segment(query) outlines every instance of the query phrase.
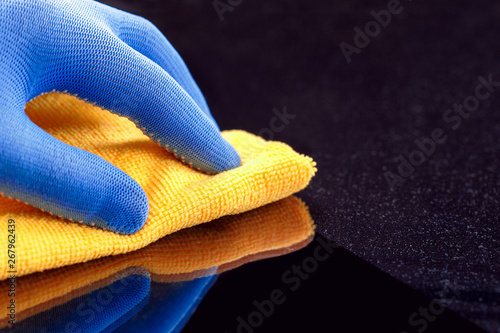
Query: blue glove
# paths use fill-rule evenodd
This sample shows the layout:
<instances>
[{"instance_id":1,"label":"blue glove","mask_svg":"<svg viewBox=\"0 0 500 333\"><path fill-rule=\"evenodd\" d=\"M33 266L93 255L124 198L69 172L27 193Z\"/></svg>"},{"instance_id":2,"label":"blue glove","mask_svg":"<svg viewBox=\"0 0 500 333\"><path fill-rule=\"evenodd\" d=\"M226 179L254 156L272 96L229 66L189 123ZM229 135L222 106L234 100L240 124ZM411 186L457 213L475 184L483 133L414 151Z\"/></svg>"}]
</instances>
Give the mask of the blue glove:
<instances>
[{"instance_id":1,"label":"blue glove","mask_svg":"<svg viewBox=\"0 0 500 333\"><path fill-rule=\"evenodd\" d=\"M208 173L218 173L240 165L240 158L235 150L221 135L202 94L179 55L156 27L145 19L90 0L0 0L0 104L3 108L0 119L0 192L59 216L125 234L134 233L142 227L148 215L148 200L142 188L128 175L98 156L58 141L31 122L23 111L25 104L38 95L52 91L65 91L132 120L154 140L192 165Z\"/></svg>"}]
</instances>

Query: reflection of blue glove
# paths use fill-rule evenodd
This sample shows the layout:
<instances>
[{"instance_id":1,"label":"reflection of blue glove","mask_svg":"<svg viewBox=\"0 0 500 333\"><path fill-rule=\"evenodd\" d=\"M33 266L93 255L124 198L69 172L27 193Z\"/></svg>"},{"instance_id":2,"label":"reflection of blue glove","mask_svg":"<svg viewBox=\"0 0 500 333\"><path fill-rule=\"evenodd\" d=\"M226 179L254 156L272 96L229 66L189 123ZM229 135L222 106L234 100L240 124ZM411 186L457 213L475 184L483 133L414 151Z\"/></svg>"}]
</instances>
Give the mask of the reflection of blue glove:
<instances>
[{"instance_id":1,"label":"reflection of blue glove","mask_svg":"<svg viewBox=\"0 0 500 333\"><path fill-rule=\"evenodd\" d=\"M18 322L11 326L0 331L2 332L31 333L71 332L90 333L100 332L111 327L123 317L128 319L134 315L147 304L150 291L150 282L149 273L130 275L102 288L40 313L34 316Z\"/></svg>"},{"instance_id":2,"label":"reflection of blue glove","mask_svg":"<svg viewBox=\"0 0 500 333\"><path fill-rule=\"evenodd\" d=\"M201 93L180 57L157 28L147 20L90 0L1 0L0 5L0 104L2 108L0 119L0 192L60 216L126 234L135 232L144 225L148 212L148 200L142 188L129 176L100 157L58 141L31 122L23 111L26 102L42 93L52 91L67 91L135 121L139 127L154 140L193 166L209 173L215 173L240 166L240 157L227 141L223 139Z\"/></svg>"},{"instance_id":3,"label":"reflection of blue glove","mask_svg":"<svg viewBox=\"0 0 500 333\"><path fill-rule=\"evenodd\" d=\"M196 309L200 302L216 280L217 276L210 276L188 281L167 283L157 282L152 282L146 272L140 272L128 276L99 289L15 323L14 325L0 330L0 333L28 333L35 332L40 333L63 332L98 333L125 332L175 333L180 332Z\"/></svg>"},{"instance_id":4,"label":"reflection of blue glove","mask_svg":"<svg viewBox=\"0 0 500 333\"><path fill-rule=\"evenodd\" d=\"M144 332L153 333L175 333L179 332L183 329L205 295L212 286L216 280L217 276L208 276L189 281L165 283L152 281L150 297L147 304L130 319L122 322L122 325L115 331L122 333ZM115 332L107 328L106 333Z\"/></svg>"}]
</instances>

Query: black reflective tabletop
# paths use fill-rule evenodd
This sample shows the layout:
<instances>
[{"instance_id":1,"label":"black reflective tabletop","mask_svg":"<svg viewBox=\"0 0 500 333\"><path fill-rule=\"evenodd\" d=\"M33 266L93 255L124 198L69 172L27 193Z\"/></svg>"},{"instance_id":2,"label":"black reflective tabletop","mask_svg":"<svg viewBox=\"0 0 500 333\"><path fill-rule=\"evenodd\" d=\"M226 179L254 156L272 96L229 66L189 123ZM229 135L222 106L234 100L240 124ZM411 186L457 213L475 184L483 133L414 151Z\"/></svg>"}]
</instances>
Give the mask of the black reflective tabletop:
<instances>
[{"instance_id":1,"label":"black reflective tabletop","mask_svg":"<svg viewBox=\"0 0 500 333\"><path fill-rule=\"evenodd\" d=\"M85 263L20 277L16 282L18 304L15 324L6 326L2 315L0 332L40 333L59 332L232 332L321 331L325 329L354 332L411 332L415 330L430 332L483 332L479 328L445 307L458 296L450 285L441 290L444 301L432 300L398 281L320 235L308 240L309 244L289 247L273 254L267 254L193 272L171 274L168 261L172 259L171 253L179 242L184 242L186 260L196 260L198 252L204 252L205 257L216 257L217 253L198 249L216 237L228 241L224 234L228 220L211 221L212 226L197 226L183 232L181 237L170 235L140 250L123 255L107 257ZM192 236L202 229L209 237L193 242ZM263 237L272 243L272 238L255 234L247 229L251 238ZM279 219L287 224L287 216ZM239 246L227 245L234 250ZM182 262L177 268L182 270Z\"/></svg>"},{"instance_id":2,"label":"black reflective tabletop","mask_svg":"<svg viewBox=\"0 0 500 333\"><path fill-rule=\"evenodd\" d=\"M241 129L290 144L297 151L313 157L319 169L308 188L298 194L308 206L317 227L317 237L304 249L284 256L255 262L204 280L189 288L190 303L183 307L169 302L174 287L152 281L143 299L138 300L125 317L107 330L124 331L164 318L176 308L183 314L173 327L188 332L262 332L320 330L347 332L500 332L500 246L499 242L500 162L500 63L498 42L500 7L496 2L383 0L379 1L273 1L219 0L213 1L105 0L104 3L144 16L157 25L183 57L202 90L221 129ZM141 284L141 275L133 281Z\"/></svg>"}]
</instances>

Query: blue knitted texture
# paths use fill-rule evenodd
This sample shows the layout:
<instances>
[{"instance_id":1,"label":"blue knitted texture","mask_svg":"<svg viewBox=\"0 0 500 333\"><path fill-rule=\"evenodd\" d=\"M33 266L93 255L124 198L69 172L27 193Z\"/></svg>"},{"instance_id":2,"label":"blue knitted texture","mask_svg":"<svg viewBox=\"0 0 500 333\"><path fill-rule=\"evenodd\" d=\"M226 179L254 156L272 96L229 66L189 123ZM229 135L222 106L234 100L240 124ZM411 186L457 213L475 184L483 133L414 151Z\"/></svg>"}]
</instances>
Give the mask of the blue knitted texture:
<instances>
[{"instance_id":1,"label":"blue knitted texture","mask_svg":"<svg viewBox=\"0 0 500 333\"><path fill-rule=\"evenodd\" d=\"M142 188L128 175L100 157L57 140L32 123L23 110L27 102L40 94L53 91L70 93L131 120L148 135L162 146L184 157L186 162L208 173L218 173L240 165L240 158L235 150L221 135L202 94L179 55L156 27L147 20L91 0L0 0L0 103L2 110L0 121L0 192L59 216L125 234L134 233L144 225L148 214L148 200Z\"/></svg>"}]
</instances>

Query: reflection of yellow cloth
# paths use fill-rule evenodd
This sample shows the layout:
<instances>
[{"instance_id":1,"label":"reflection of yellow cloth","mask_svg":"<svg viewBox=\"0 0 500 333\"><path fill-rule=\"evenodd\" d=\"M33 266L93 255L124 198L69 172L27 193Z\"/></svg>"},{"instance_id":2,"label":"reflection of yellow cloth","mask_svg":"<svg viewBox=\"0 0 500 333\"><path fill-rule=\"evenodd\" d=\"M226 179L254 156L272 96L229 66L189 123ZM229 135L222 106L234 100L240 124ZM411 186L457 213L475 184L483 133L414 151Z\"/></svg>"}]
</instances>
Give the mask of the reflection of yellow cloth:
<instances>
[{"instance_id":1,"label":"reflection of yellow cloth","mask_svg":"<svg viewBox=\"0 0 500 333\"><path fill-rule=\"evenodd\" d=\"M152 280L160 282L181 281L221 272L250 261L285 254L303 247L311 240L314 233L314 225L305 205L294 196L282 200L242 214L224 217L210 223L183 230L168 236L140 250L125 254L105 258L19 278L16 287L17 321L21 320L103 287L125 276L132 274L151 274ZM9 301L8 293L0 293L0 306L5 308ZM5 280L0 283L0 290L9 290L9 281ZM6 325L8 319L3 312L0 316L0 327Z\"/></svg>"},{"instance_id":2,"label":"reflection of yellow cloth","mask_svg":"<svg viewBox=\"0 0 500 333\"><path fill-rule=\"evenodd\" d=\"M60 140L99 155L127 173L143 187L149 199L150 210L147 222L140 231L132 235L121 235L78 224L52 216L28 205L0 196L0 279L7 279L7 220L13 218L16 222L16 268L18 276L85 261L105 256L119 254L138 249L170 233L224 216L244 212L291 195L307 186L315 171L314 163L311 158L296 153L287 145L277 142L267 142L260 138L242 131L227 131L222 134L238 151L242 159L242 167L213 176L198 172L184 165L171 154L150 140L130 121L81 101L74 97L62 94L47 94L39 97L27 105L27 113L35 123Z\"/></svg>"}]
</instances>

